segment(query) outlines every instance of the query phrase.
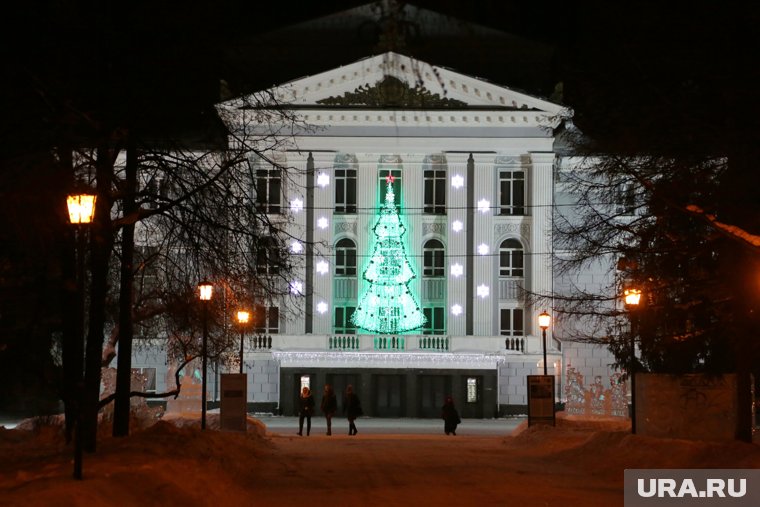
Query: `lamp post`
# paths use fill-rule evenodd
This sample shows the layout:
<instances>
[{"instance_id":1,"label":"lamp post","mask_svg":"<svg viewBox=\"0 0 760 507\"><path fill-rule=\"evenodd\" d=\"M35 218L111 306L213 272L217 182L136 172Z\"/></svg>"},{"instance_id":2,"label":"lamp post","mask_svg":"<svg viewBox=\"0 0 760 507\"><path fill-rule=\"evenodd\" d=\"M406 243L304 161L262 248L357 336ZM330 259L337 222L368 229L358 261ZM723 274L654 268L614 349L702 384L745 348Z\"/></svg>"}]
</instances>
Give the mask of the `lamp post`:
<instances>
[{"instance_id":1,"label":"lamp post","mask_svg":"<svg viewBox=\"0 0 760 507\"><path fill-rule=\"evenodd\" d=\"M199 296L203 309L203 326L202 357L202 388L201 425L201 429L205 431L206 425L207 381L207 352L208 330L207 322L208 314L208 306L213 294L213 286L207 282L202 282L198 284Z\"/></svg>"},{"instance_id":2,"label":"lamp post","mask_svg":"<svg viewBox=\"0 0 760 507\"><path fill-rule=\"evenodd\" d=\"M543 348L543 374L547 376L547 353L546 336L546 332L550 325L551 321L551 316L545 311L538 315L538 320L539 326L542 330Z\"/></svg>"},{"instance_id":3,"label":"lamp post","mask_svg":"<svg viewBox=\"0 0 760 507\"><path fill-rule=\"evenodd\" d=\"M641 299L642 293L639 289L632 288L624 290L624 299L626 308L630 311L631 320L630 341L630 357L631 397L631 428L632 434L636 434L636 429L635 376L635 338L637 330L634 324L637 317L635 310L637 309Z\"/></svg>"},{"instance_id":4,"label":"lamp post","mask_svg":"<svg viewBox=\"0 0 760 507\"><path fill-rule=\"evenodd\" d=\"M240 334L241 332L240 343L239 358L240 366L239 373L242 374L243 372L244 345L244 335L245 325L249 322L250 316L250 312L243 310L237 311L237 316L238 322L240 326Z\"/></svg>"},{"instance_id":5,"label":"lamp post","mask_svg":"<svg viewBox=\"0 0 760 507\"><path fill-rule=\"evenodd\" d=\"M74 396L70 402L76 407L73 411L74 437L74 466L73 475L75 479L82 479L82 437L81 432L83 401L83 376L84 354L84 330L85 300L84 296L85 278L85 257L86 239L85 234L86 230L83 225L93 223L95 208L96 196L91 194L72 194L67 196L67 205L70 223L76 227L77 243L76 253L77 261L76 277L77 281L77 306L75 342L70 351L72 356L67 357L68 369L75 373L69 380L74 380L74 385L69 385L69 396Z\"/></svg>"}]
</instances>

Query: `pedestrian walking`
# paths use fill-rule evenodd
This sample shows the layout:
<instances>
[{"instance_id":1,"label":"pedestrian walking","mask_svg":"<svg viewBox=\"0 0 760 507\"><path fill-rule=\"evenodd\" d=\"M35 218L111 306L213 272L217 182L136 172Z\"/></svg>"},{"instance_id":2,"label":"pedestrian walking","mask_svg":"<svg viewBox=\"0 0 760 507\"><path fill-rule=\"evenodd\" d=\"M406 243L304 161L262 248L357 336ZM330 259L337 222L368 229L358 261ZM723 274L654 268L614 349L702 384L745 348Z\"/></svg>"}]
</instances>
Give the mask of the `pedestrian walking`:
<instances>
[{"instance_id":1,"label":"pedestrian walking","mask_svg":"<svg viewBox=\"0 0 760 507\"><path fill-rule=\"evenodd\" d=\"M327 427L326 435L331 435L331 424L332 418L337 409L337 399L332 387L330 384L325 384L323 395L321 402L321 410L325 415Z\"/></svg>"},{"instance_id":2,"label":"pedestrian walking","mask_svg":"<svg viewBox=\"0 0 760 507\"><path fill-rule=\"evenodd\" d=\"M308 387L303 387L299 399L299 430L298 435L302 436L303 430L304 420L306 420L307 426L307 432L306 430L307 437L310 433L311 425L311 417L313 413L315 404L313 397Z\"/></svg>"},{"instance_id":3,"label":"pedestrian walking","mask_svg":"<svg viewBox=\"0 0 760 507\"><path fill-rule=\"evenodd\" d=\"M349 435L356 435L358 431L354 421L359 416L363 415L363 412L359 398L353 391L352 385L348 385L346 389L343 404L343 410L346 415L349 422Z\"/></svg>"},{"instance_id":4,"label":"pedestrian walking","mask_svg":"<svg viewBox=\"0 0 760 507\"><path fill-rule=\"evenodd\" d=\"M444 421L444 431L446 435L453 434L451 435L456 435L456 431L457 425L462 422L455 407L452 396L447 396L441 410L441 416Z\"/></svg>"}]
</instances>

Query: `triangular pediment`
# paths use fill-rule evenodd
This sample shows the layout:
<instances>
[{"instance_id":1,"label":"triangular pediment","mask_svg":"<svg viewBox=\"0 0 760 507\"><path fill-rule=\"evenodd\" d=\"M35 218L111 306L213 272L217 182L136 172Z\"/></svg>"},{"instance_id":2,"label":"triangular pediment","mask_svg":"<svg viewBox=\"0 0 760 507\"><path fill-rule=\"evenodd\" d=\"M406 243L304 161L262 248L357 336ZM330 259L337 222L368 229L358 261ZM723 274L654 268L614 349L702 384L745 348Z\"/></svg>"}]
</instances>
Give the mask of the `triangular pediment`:
<instances>
[{"instance_id":1,"label":"triangular pediment","mask_svg":"<svg viewBox=\"0 0 760 507\"><path fill-rule=\"evenodd\" d=\"M299 109L323 108L346 109L406 109L425 110L448 109L469 109L543 112L553 116L562 114L566 110L563 106L514 90L393 52L388 52L314 75L295 80L269 90L280 104ZM224 102L223 107L233 109L239 108L250 102L243 98Z\"/></svg>"}]
</instances>

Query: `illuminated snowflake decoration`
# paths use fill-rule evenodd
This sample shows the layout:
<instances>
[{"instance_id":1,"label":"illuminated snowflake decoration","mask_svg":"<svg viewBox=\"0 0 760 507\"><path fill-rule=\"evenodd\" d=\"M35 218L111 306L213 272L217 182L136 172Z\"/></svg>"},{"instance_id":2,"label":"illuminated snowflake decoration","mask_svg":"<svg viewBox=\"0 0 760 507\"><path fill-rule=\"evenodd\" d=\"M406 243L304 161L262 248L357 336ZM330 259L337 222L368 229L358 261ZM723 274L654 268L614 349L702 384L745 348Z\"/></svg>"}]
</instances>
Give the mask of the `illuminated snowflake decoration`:
<instances>
[{"instance_id":1,"label":"illuminated snowflake decoration","mask_svg":"<svg viewBox=\"0 0 760 507\"><path fill-rule=\"evenodd\" d=\"M328 311L328 306L326 302L322 301L321 301L316 305L317 310L320 314L324 314Z\"/></svg>"},{"instance_id":2,"label":"illuminated snowflake decoration","mask_svg":"<svg viewBox=\"0 0 760 507\"><path fill-rule=\"evenodd\" d=\"M298 254L303 252L303 244L298 241L294 241L291 245L291 249L292 253Z\"/></svg>"},{"instance_id":3,"label":"illuminated snowflake decoration","mask_svg":"<svg viewBox=\"0 0 760 507\"><path fill-rule=\"evenodd\" d=\"M457 220L453 222L452 223L452 230L455 232L459 232L463 230L463 224L461 221Z\"/></svg>"},{"instance_id":4,"label":"illuminated snowflake decoration","mask_svg":"<svg viewBox=\"0 0 760 507\"><path fill-rule=\"evenodd\" d=\"M329 270L329 266L327 262L323 260L319 261L316 265L316 270L319 274L323 275L327 274Z\"/></svg>"},{"instance_id":5,"label":"illuminated snowflake decoration","mask_svg":"<svg viewBox=\"0 0 760 507\"><path fill-rule=\"evenodd\" d=\"M328 174L321 172L320 172L317 177L317 183L320 187L324 188L329 185L330 178Z\"/></svg>"},{"instance_id":6,"label":"illuminated snowflake decoration","mask_svg":"<svg viewBox=\"0 0 760 507\"><path fill-rule=\"evenodd\" d=\"M303 284L301 281L295 280L290 283L290 292L295 295L302 295L303 293Z\"/></svg>"},{"instance_id":7,"label":"illuminated snowflake decoration","mask_svg":"<svg viewBox=\"0 0 760 507\"><path fill-rule=\"evenodd\" d=\"M291 202L290 206L293 213L297 213L303 210L304 204L302 200L300 199L296 199L292 201Z\"/></svg>"},{"instance_id":8,"label":"illuminated snowflake decoration","mask_svg":"<svg viewBox=\"0 0 760 507\"><path fill-rule=\"evenodd\" d=\"M478 246L478 253L481 255L487 255L489 252L489 248L487 244L483 243Z\"/></svg>"},{"instance_id":9,"label":"illuminated snowflake decoration","mask_svg":"<svg viewBox=\"0 0 760 507\"><path fill-rule=\"evenodd\" d=\"M325 217L320 217L317 221L317 226L318 228L323 230L328 228L329 223L327 218Z\"/></svg>"},{"instance_id":10,"label":"illuminated snowflake decoration","mask_svg":"<svg viewBox=\"0 0 760 507\"><path fill-rule=\"evenodd\" d=\"M482 199L477 202L479 212L483 213L483 214L487 213L490 209L490 203L491 202L486 199Z\"/></svg>"},{"instance_id":11,"label":"illuminated snowflake decoration","mask_svg":"<svg viewBox=\"0 0 760 507\"><path fill-rule=\"evenodd\" d=\"M452 176L451 183L453 188L458 189L463 187L464 183L464 179L461 175L457 174L456 174Z\"/></svg>"},{"instance_id":12,"label":"illuminated snowflake decoration","mask_svg":"<svg viewBox=\"0 0 760 507\"><path fill-rule=\"evenodd\" d=\"M458 316L462 314L463 313L463 309L461 305L457 304L456 304L451 307L451 312L454 316Z\"/></svg>"},{"instance_id":13,"label":"illuminated snowflake decoration","mask_svg":"<svg viewBox=\"0 0 760 507\"><path fill-rule=\"evenodd\" d=\"M489 296L490 292L490 287L484 284L482 284L477 287L476 291L478 296L484 299Z\"/></svg>"},{"instance_id":14,"label":"illuminated snowflake decoration","mask_svg":"<svg viewBox=\"0 0 760 507\"><path fill-rule=\"evenodd\" d=\"M458 263L456 263L451 266L451 274L452 276L457 277L462 276L464 272L463 266Z\"/></svg>"}]
</instances>

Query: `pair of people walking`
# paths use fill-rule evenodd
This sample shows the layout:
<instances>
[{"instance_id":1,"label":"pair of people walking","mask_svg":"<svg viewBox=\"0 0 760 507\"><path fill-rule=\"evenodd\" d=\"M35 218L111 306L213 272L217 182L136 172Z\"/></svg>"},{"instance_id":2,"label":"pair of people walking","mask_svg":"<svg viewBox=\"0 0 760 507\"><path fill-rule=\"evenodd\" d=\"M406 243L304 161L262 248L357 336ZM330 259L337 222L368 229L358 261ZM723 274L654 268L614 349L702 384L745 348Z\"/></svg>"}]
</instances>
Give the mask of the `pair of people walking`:
<instances>
[{"instance_id":1,"label":"pair of people walking","mask_svg":"<svg viewBox=\"0 0 760 507\"><path fill-rule=\"evenodd\" d=\"M363 414L363 412L359 398L353 391L352 385L348 385L343 400L343 410L349 422L349 435L356 435L358 431L355 424L355 419ZM313 396L308 387L303 387L299 399L299 430L298 435L303 435L304 420L306 423L306 434L310 436L311 424L311 416L313 415L315 404ZM320 406L321 411L325 414L327 429L326 435L331 435L332 419L337 410L337 398L331 385L326 383Z\"/></svg>"}]
</instances>

